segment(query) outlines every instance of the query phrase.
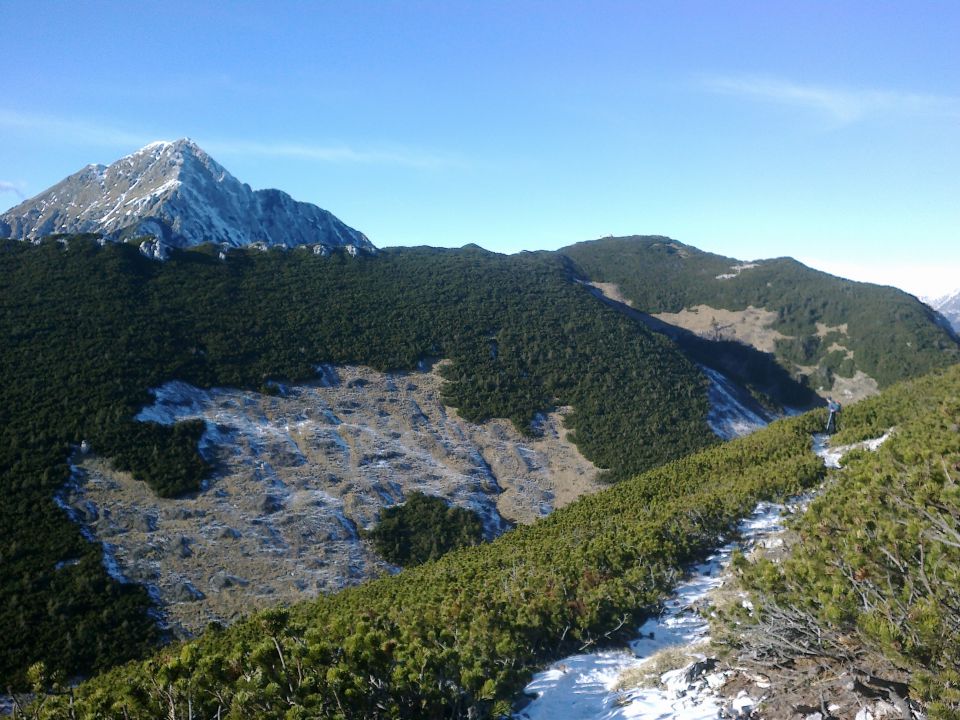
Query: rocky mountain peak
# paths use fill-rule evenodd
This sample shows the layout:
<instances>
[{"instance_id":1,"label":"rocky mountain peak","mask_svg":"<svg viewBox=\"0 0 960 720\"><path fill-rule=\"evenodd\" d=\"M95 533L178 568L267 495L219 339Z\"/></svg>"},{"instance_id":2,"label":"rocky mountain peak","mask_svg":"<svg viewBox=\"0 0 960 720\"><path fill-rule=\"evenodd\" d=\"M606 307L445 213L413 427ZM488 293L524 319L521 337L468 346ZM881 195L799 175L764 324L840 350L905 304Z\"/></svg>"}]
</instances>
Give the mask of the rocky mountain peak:
<instances>
[{"instance_id":1,"label":"rocky mountain peak","mask_svg":"<svg viewBox=\"0 0 960 720\"><path fill-rule=\"evenodd\" d=\"M344 224L329 212L309 203L299 202L280 190L254 190L238 180L192 140L185 138L174 141L155 141L109 165L89 165L0 216L0 235L31 241L55 233L97 233L109 240L125 240L149 235L173 247L187 247L209 242L235 246L292 246L312 245L330 249L343 246L355 253L376 251L365 235Z\"/></svg>"}]
</instances>

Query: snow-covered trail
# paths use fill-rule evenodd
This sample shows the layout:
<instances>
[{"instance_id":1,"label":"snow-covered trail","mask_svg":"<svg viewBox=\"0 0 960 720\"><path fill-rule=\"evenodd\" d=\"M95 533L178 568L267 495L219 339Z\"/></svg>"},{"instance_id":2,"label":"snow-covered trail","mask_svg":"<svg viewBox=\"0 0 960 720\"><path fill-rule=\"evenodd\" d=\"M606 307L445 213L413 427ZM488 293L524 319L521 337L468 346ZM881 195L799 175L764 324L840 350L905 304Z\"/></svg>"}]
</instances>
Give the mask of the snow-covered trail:
<instances>
[{"instance_id":1,"label":"snow-covered trail","mask_svg":"<svg viewBox=\"0 0 960 720\"><path fill-rule=\"evenodd\" d=\"M712 696L698 697L677 693L686 689L685 668L668 674L667 688L643 688L621 691L616 689L617 681L623 673L643 665L657 652L666 648L694 645L708 640L708 623L696 608L710 592L722 584L722 573L735 549L749 550L782 529L782 505L763 502L759 504L752 515L740 524L741 539L727 544L704 561L691 569L689 578L677 586L673 595L664 603L662 615L650 619L642 625L628 649L604 651L565 658L537 675L525 689L525 694L539 696L514 716L524 720L605 720L617 718L676 718L686 720L715 719L721 706ZM706 658L692 653L690 662Z\"/></svg>"},{"instance_id":2,"label":"snow-covered trail","mask_svg":"<svg viewBox=\"0 0 960 720\"><path fill-rule=\"evenodd\" d=\"M571 656L555 663L535 676L523 693L536 697L513 716L518 720L597 720L634 719L715 720L725 703L713 693L701 691L713 684L722 684L723 676L710 674L704 657L693 646L709 641L708 624L698 609L708 594L723 583L723 573L735 549L747 552L754 547L779 542L774 536L784 528L784 511L802 508L811 500L811 495L803 495L783 505L763 501L739 527L739 539L724 546L704 561L691 569L688 578L677 586L673 595L665 602L660 616L650 619L639 628L637 637L626 648ZM671 648L690 648L689 659L684 667L664 674L661 678L662 687L619 690L616 685L623 673L642 666L658 651ZM889 436L888 432L881 438L850 446L829 448L827 435L814 435L813 448L828 467L840 468L839 461L846 452L860 446L874 451ZM745 696L734 701L733 709L737 711L754 704L755 700ZM701 692L690 691L690 684L696 684Z\"/></svg>"}]
</instances>

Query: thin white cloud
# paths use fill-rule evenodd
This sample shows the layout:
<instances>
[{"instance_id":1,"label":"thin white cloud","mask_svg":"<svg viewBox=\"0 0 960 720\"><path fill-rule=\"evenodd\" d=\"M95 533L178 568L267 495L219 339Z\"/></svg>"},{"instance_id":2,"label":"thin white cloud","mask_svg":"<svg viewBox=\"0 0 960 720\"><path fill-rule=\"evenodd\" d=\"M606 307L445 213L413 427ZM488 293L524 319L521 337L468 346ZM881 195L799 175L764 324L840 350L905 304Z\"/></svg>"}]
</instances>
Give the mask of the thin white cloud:
<instances>
[{"instance_id":1,"label":"thin white cloud","mask_svg":"<svg viewBox=\"0 0 960 720\"><path fill-rule=\"evenodd\" d=\"M200 143L203 148L214 155L254 155L277 158L289 158L328 163L383 165L428 169L461 166L465 164L461 159L420 149L400 147L382 149L358 148L343 144L326 145L294 143L268 143L243 140L209 139ZM158 136L135 132L87 120L68 119L47 115L11 111L0 108L0 128L19 132L34 137L41 137L73 144L129 148L133 150L155 140Z\"/></svg>"},{"instance_id":2,"label":"thin white cloud","mask_svg":"<svg viewBox=\"0 0 960 720\"><path fill-rule=\"evenodd\" d=\"M699 84L710 92L760 101L802 108L817 112L843 124L853 123L870 116L893 114L960 119L960 97L869 89L843 88L794 82L786 79L760 75L711 75L701 79Z\"/></svg>"},{"instance_id":3,"label":"thin white cloud","mask_svg":"<svg viewBox=\"0 0 960 720\"><path fill-rule=\"evenodd\" d=\"M26 196L19 184L8 181L0 180L0 193L13 193L21 200L25 200Z\"/></svg>"},{"instance_id":4,"label":"thin white cloud","mask_svg":"<svg viewBox=\"0 0 960 720\"><path fill-rule=\"evenodd\" d=\"M463 160L454 157L442 155L423 150L406 148L376 149L358 149L343 144L333 145L321 145L294 143L268 143L241 141L214 141L202 143L203 147L213 154L236 155L256 155L266 157L287 158L334 163L380 165L392 165L430 169L464 165Z\"/></svg>"},{"instance_id":5,"label":"thin white cloud","mask_svg":"<svg viewBox=\"0 0 960 720\"><path fill-rule=\"evenodd\" d=\"M39 136L55 140L99 146L128 146L139 147L152 139L145 135L126 131L103 124L84 120L66 119L60 117L0 109L0 127L24 133L34 137Z\"/></svg>"}]
</instances>

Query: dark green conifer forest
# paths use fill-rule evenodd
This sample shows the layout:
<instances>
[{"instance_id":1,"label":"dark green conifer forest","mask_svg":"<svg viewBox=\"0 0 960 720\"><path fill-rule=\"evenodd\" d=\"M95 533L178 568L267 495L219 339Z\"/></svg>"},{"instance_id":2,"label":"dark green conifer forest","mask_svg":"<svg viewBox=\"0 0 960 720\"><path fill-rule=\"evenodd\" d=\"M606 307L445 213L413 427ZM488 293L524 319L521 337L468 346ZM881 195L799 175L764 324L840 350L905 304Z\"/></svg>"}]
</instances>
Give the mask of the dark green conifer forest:
<instances>
[{"instance_id":1,"label":"dark green conifer forest","mask_svg":"<svg viewBox=\"0 0 960 720\"><path fill-rule=\"evenodd\" d=\"M0 678L6 687L54 689L35 710L43 717L479 718L500 715L537 666L562 654L619 640L655 609L686 565L713 548L762 499L781 498L818 485L827 474L809 443L824 421L823 411L783 420L749 437L719 445L707 425L706 379L675 343L591 295L584 278L620 282L629 296L651 272L663 277L661 308L702 301L695 283L670 269L628 260L594 269L580 250L500 256L477 248L387 250L374 257L316 256L306 251L235 251L220 261L214 248L175 253L164 264L147 259L133 247L73 237L34 245L0 240L0 549L5 580L0 589ZM87 541L55 501L70 478L70 460L82 440L167 498L197 491L212 470L196 450L203 427L197 422L168 427L133 420L153 389L168 380L271 391L275 382L310 382L319 363L365 364L381 370L408 369L444 357L444 400L469 420L508 417L521 432L534 433L536 414L556 406L573 406L566 421L579 448L615 485L492 541L434 557L445 548L426 547L402 573L306 603L255 614L228 628L213 627L194 641L163 645L144 589L112 580L103 569L100 546ZM953 368L845 410L843 439L859 439L897 425L902 438L862 466L837 508L821 508L808 534L835 541L856 505L874 522L863 542L839 550L851 569L887 564L870 549L877 542L901 559L925 541L920 567L937 577L937 602L954 603L957 589L946 530L939 540L927 531L960 516L951 490L959 446L958 368ZM956 361L957 345L909 302L830 281L812 284L788 262L765 282L784 284L783 328L836 323L848 311L852 342L856 323L880 325L895 342L889 356L868 337L855 353L885 385ZM916 669L917 692L951 712L955 696L934 689L948 674L958 636L954 614L907 602L864 617L840 576L825 568L813 543L810 569L755 587L821 603L825 622L846 623L878 652ZM902 529L886 515L890 482L910 520ZM412 522L442 528L445 520L425 505ZM70 690L61 681L78 674L97 676ZM385 538L390 543L407 530L395 526Z\"/></svg>"},{"instance_id":2,"label":"dark green conifer forest","mask_svg":"<svg viewBox=\"0 0 960 720\"><path fill-rule=\"evenodd\" d=\"M437 559L453 549L479 544L483 538L483 528L481 520L475 512L455 506L448 506L443 499L414 492L408 496L403 504L385 508L378 523L367 535L379 553L388 561L397 565L410 566Z\"/></svg>"},{"instance_id":3,"label":"dark green conifer forest","mask_svg":"<svg viewBox=\"0 0 960 720\"><path fill-rule=\"evenodd\" d=\"M70 477L68 460L81 440L167 497L197 490L209 468L196 449L203 427L198 421L167 427L132 419L152 399L148 390L168 380L269 391L271 381L310 381L318 363L361 363L381 370L414 368L424 359L447 358L445 400L470 421L503 416L527 433L537 413L560 404L574 406L566 420L580 449L615 480L716 442L705 423L707 407L704 376L670 342L599 303L572 280L564 258L546 253L501 256L475 248L450 251L425 248L383 252L376 257L316 256L308 251L233 252L222 262L212 249L175 253L165 264L149 260L128 244L99 245L93 238L76 237L37 245L0 241L0 390L3 584L0 588L0 628L8 640L0 650L1 683L22 685L28 665L40 660L68 675L102 669L154 647L159 639L145 591L134 585L119 585L104 573L99 546L89 543L53 500Z\"/></svg>"},{"instance_id":4,"label":"dark green conifer forest","mask_svg":"<svg viewBox=\"0 0 960 720\"><path fill-rule=\"evenodd\" d=\"M841 279L805 266L790 258L766 259L740 271L735 278L718 278L738 272L733 269L746 263L702 251L664 236L609 238L577 244L560 250L576 264L580 273L591 280L615 283L638 310L651 313L672 313L699 305L738 311L751 306L777 313L774 328L790 338L777 340L776 357L786 366L818 366L811 380L829 387L835 375L850 377L859 369L876 380L882 389L904 378L914 377L960 360L957 340L950 330L937 322L933 310L902 290ZM818 335L817 323L833 328L845 327L845 333L837 330ZM850 359L845 352L830 349L837 343L853 352Z\"/></svg>"}]
</instances>

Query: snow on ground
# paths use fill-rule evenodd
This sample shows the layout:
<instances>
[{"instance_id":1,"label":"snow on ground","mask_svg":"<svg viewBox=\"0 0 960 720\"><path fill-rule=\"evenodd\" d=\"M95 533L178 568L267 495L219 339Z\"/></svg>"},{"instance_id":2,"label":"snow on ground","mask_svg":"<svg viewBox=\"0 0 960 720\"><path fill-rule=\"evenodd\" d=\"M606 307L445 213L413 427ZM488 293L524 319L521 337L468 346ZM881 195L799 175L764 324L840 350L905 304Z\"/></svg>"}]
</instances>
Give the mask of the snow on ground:
<instances>
[{"instance_id":1,"label":"snow on ground","mask_svg":"<svg viewBox=\"0 0 960 720\"><path fill-rule=\"evenodd\" d=\"M661 650L701 643L709 639L707 622L694 607L723 582L722 571L727 565L734 550L751 548L782 529L782 505L760 502L752 516L740 524L741 540L729 543L691 570L688 579L678 585L673 596L665 602L660 616L651 618L640 627L636 639L630 642L629 649L605 651L565 658L537 675L525 689L525 694L538 696L514 717L523 720L612 720L616 718L675 718L679 720L715 719L723 705L722 700L710 694L687 694L687 667L665 674L666 688L615 689L623 672L640 667ZM694 660L705 660L704 655L694 656Z\"/></svg>"},{"instance_id":2,"label":"snow on ground","mask_svg":"<svg viewBox=\"0 0 960 720\"><path fill-rule=\"evenodd\" d=\"M661 614L646 621L627 648L571 656L555 663L535 676L523 693L535 698L513 716L517 720L599 720L632 719L714 720L729 703L712 691L726 680L722 673L711 673L712 665L694 646L709 641L708 624L697 608L723 581L723 573L735 549L743 550L769 543L783 528L784 509L801 510L810 502L811 495L804 495L784 505L762 502L739 526L740 540L729 543L690 570L688 579L678 585L673 594L664 604ZM658 652L668 648L689 649L690 664L663 674L660 687L617 689L623 673L643 666ZM840 468L839 461L846 452L860 448L874 450L891 435L888 431L882 437L847 446L829 448L827 435L814 435L813 448L828 467ZM759 701L742 693L732 703L733 712L746 714Z\"/></svg>"},{"instance_id":3,"label":"snow on ground","mask_svg":"<svg viewBox=\"0 0 960 720\"><path fill-rule=\"evenodd\" d=\"M727 440L747 435L767 425L770 419L764 416L763 412L751 396L720 372L704 366L700 366L701 371L705 374L710 382L708 390L708 397L710 405L707 421L712 431L722 439Z\"/></svg>"},{"instance_id":4,"label":"snow on ground","mask_svg":"<svg viewBox=\"0 0 960 720\"><path fill-rule=\"evenodd\" d=\"M66 513L69 519L80 526L82 536L90 542L96 542L96 537L87 524L98 517L98 511L95 505L88 502L82 504L78 507L70 504L67 497L85 483L85 471L71 461L70 466L71 473L68 481L65 485L53 498L55 504ZM116 557L115 546L105 542L101 544L103 552L102 561L107 574L116 581L120 583L130 582L123 573ZM75 564L79 561L73 557L57 562L55 569L61 569Z\"/></svg>"},{"instance_id":5,"label":"snow on ground","mask_svg":"<svg viewBox=\"0 0 960 720\"><path fill-rule=\"evenodd\" d=\"M819 434L814 436L814 450L824 461L826 467L838 469L842 468L840 461L848 452L859 449L864 449L873 452L892 435L895 429L890 429L882 436L860 442L842 446L832 447L828 445L829 435Z\"/></svg>"}]
</instances>

